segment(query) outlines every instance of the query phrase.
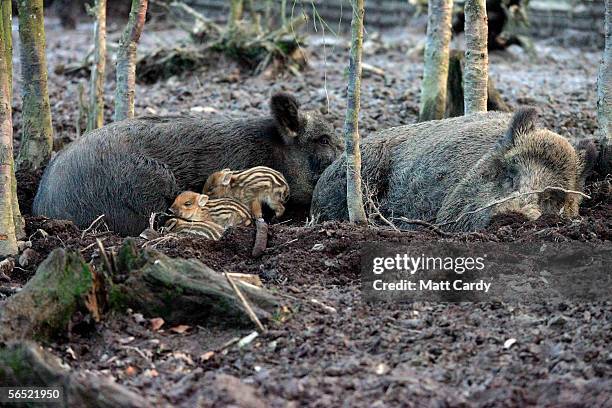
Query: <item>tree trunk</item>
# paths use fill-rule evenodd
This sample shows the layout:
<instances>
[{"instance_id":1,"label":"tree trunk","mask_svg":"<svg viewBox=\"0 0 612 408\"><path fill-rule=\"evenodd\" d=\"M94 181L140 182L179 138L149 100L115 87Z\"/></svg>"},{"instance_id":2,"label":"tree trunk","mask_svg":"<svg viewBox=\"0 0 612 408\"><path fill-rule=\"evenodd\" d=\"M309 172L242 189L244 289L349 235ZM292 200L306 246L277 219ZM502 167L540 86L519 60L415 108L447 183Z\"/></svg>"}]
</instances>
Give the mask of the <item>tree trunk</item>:
<instances>
[{"instance_id":1,"label":"tree trunk","mask_svg":"<svg viewBox=\"0 0 612 408\"><path fill-rule=\"evenodd\" d=\"M36 170L46 165L51 155L53 144L53 133L47 83L47 65L45 51L45 39L43 5L43 0L18 0L21 58L22 88L23 110L22 108L23 126L22 141L17 163L18 168L24 168L30 170Z\"/></svg>"},{"instance_id":2,"label":"tree trunk","mask_svg":"<svg viewBox=\"0 0 612 408\"><path fill-rule=\"evenodd\" d=\"M256 34L259 35L262 33L261 26L261 17L259 13L257 11L254 2L254 0L243 0L245 3L246 8L248 9L249 15L251 19L251 23Z\"/></svg>"},{"instance_id":3,"label":"tree trunk","mask_svg":"<svg viewBox=\"0 0 612 408\"><path fill-rule=\"evenodd\" d=\"M105 284L101 275L85 262L79 254L67 253L62 249L55 249L38 268L35 275L24 287L21 291L10 298L0 309L0 342L22 338L42 340L49 340L66 334L70 326L72 317L78 312L91 315L98 321L105 305L99 294L104 294Z\"/></svg>"},{"instance_id":4,"label":"tree trunk","mask_svg":"<svg viewBox=\"0 0 612 408\"><path fill-rule=\"evenodd\" d=\"M114 120L119 121L128 118L132 118L134 114L135 85L136 75L136 64L137 46L144 27L148 0L132 0L131 10L128 22L121 38L118 52L117 53L115 107Z\"/></svg>"},{"instance_id":5,"label":"tree trunk","mask_svg":"<svg viewBox=\"0 0 612 408\"><path fill-rule=\"evenodd\" d=\"M281 7L280 11L281 15L281 27L282 27L286 26L287 20L286 11L287 13L287 0L281 0Z\"/></svg>"},{"instance_id":6,"label":"tree trunk","mask_svg":"<svg viewBox=\"0 0 612 408\"><path fill-rule=\"evenodd\" d=\"M612 51L612 0L605 0L605 47L598 75L598 99L597 103L598 113L598 119L602 142L604 145L612 143Z\"/></svg>"},{"instance_id":7,"label":"tree trunk","mask_svg":"<svg viewBox=\"0 0 612 408\"><path fill-rule=\"evenodd\" d=\"M452 117L463 116L465 111L464 106L464 92L463 88L464 68L464 53L457 50L450 50L446 111L445 117ZM487 102L487 111L497 111L510 112L511 108L504 101L500 93L496 88L493 80L489 77L488 81Z\"/></svg>"},{"instance_id":8,"label":"tree trunk","mask_svg":"<svg viewBox=\"0 0 612 408\"><path fill-rule=\"evenodd\" d=\"M9 93L12 101L13 87L13 65L12 58L13 54L12 33L12 1L2 1L0 5L3 28L2 28L4 36L4 47L7 57L5 61L7 69L9 88Z\"/></svg>"},{"instance_id":9,"label":"tree trunk","mask_svg":"<svg viewBox=\"0 0 612 408\"><path fill-rule=\"evenodd\" d=\"M347 108L344 126L345 151L347 166L347 204L350 222L362 224L366 223L366 217L363 202L362 189L360 139L358 124L359 122L362 64L363 20L365 12L364 7L364 0L353 0L352 3L351 44L348 74Z\"/></svg>"},{"instance_id":10,"label":"tree trunk","mask_svg":"<svg viewBox=\"0 0 612 408\"><path fill-rule=\"evenodd\" d=\"M465 114L487 111L488 67L488 51L487 47L488 29L488 24L485 0L466 0L465 7L465 39L466 43L464 77L464 100Z\"/></svg>"},{"instance_id":11,"label":"tree trunk","mask_svg":"<svg viewBox=\"0 0 612 408\"><path fill-rule=\"evenodd\" d=\"M5 55L6 71L9 90L8 91L8 97L9 103L12 103L13 95L13 69L12 58L13 54L12 37L12 2L7 1L0 4L0 12L2 21L0 26L4 36L4 51ZM15 226L15 232L17 239L25 238L25 223L20 211L17 195L17 183L15 175L15 162L11 159L11 179L12 177L11 189L12 199L11 197L14 224Z\"/></svg>"},{"instance_id":12,"label":"tree trunk","mask_svg":"<svg viewBox=\"0 0 612 408\"><path fill-rule=\"evenodd\" d=\"M228 29L230 33L236 30L238 23L242 18L243 12L244 7L243 0L230 0L230 11L228 19Z\"/></svg>"},{"instance_id":13,"label":"tree trunk","mask_svg":"<svg viewBox=\"0 0 612 408\"><path fill-rule=\"evenodd\" d=\"M424 64L424 73L421 92L421 100L419 121L426 121L444 118L445 109L449 54L449 48L451 37L451 20L453 4L453 0L429 0L428 9L428 22Z\"/></svg>"},{"instance_id":14,"label":"tree trunk","mask_svg":"<svg viewBox=\"0 0 612 408\"><path fill-rule=\"evenodd\" d=\"M33 387L56 388L60 390L61 396L59 400L50 401L49 405L38 402L29 404L33 406L52 406L94 408L146 408L151 406L145 399L110 380L90 373L78 372L72 372L61 366L58 359L42 348L31 342L25 341L11 342L0 346L0 384L6 387Z\"/></svg>"},{"instance_id":15,"label":"tree trunk","mask_svg":"<svg viewBox=\"0 0 612 408\"><path fill-rule=\"evenodd\" d=\"M16 234L13 211L14 203L13 188L14 176L13 153L12 102L9 83L10 77L9 71L7 67L9 58L7 42L6 40L7 32L5 25L7 20L3 14L0 20L0 257L17 254Z\"/></svg>"},{"instance_id":16,"label":"tree trunk","mask_svg":"<svg viewBox=\"0 0 612 408\"><path fill-rule=\"evenodd\" d=\"M95 9L96 20L94 24L94 39L95 43L94 64L91 74L89 98L90 97L88 114L87 131L102 127L104 122L104 87L106 59L106 14L107 4L106 0L96 0Z\"/></svg>"}]
</instances>

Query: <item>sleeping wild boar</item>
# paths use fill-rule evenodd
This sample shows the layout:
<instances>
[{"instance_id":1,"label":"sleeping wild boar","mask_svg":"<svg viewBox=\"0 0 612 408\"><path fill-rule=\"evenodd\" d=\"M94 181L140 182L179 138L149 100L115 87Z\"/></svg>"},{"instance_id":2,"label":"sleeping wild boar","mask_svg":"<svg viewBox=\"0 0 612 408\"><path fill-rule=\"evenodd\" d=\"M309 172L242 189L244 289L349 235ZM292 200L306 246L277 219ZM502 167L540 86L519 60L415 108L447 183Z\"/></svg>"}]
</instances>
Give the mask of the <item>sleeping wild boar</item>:
<instances>
[{"instance_id":1,"label":"sleeping wild boar","mask_svg":"<svg viewBox=\"0 0 612 408\"><path fill-rule=\"evenodd\" d=\"M270 167L284 174L292 192L290 205L308 208L314 187L321 173L342 151L341 139L335 134L332 127L317 111L303 111L294 97L288 94L279 93L272 96L270 103L271 116L237 119L222 118L206 119L187 117L147 117L124 120L93 131L71 144L54 158L44 172L33 206L33 213L53 218L73 220L80 227L86 227L99 215L104 214L106 222L111 229L123 235L137 235L145 228L151 213L165 211L181 190L201 191L205 181L210 174L224 168L247 168L262 165Z\"/></svg>"},{"instance_id":2,"label":"sleeping wild boar","mask_svg":"<svg viewBox=\"0 0 612 408\"><path fill-rule=\"evenodd\" d=\"M593 143L582 143L577 150L562 136L536 126L536 111L530 108L520 110L513 115L492 112L398 127L385 130L365 139L362 144L362 176L370 191L374 191L383 215L394 218L403 217L428 221L442 225L448 230L469 231L485 228L495 214L514 212L533 220L544 214L555 213L571 217L576 216L582 196L546 187L555 187L567 190L581 191L586 177L592 168L597 156ZM344 158L339 158L322 175L315 189L311 211L312 216L320 220L347 219L346 200L346 174ZM494 202L503 200L515 194L515 198L481 210ZM409 228L414 226L396 221L400 227ZM547 190L537 194L525 193Z\"/></svg>"}]
</instances>

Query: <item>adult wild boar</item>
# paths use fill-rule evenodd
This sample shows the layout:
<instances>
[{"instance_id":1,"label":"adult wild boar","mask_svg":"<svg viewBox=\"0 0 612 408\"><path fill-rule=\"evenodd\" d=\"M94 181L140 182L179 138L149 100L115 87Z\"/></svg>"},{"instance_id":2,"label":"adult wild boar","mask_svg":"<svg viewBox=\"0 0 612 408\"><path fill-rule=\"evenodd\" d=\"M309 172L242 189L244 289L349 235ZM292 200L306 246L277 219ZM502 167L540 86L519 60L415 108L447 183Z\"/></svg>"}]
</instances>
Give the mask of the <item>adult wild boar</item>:
<instances>
[{"instance_id":1,"label":"adult wild boar","mask_svg":"<svg viewBox=\"0 0 612 408\"><path fill-rule=\"evenodd\" d=\"M536 111L530 108L521 110L513 115L492 112L398 127L382 131L364 140L362 144L362 173L364 181L375 194L382 214L387 217L425 220L442 225L448 230L471 231L486 227L493 216L500 213L518 212L533 220L545 213L553 213L577 216L581 195L545 188L557 187L567 190L582 190L585 178L597 156L593 143L585 143L577 150L564 138L548 130L536 128ZM347 219L345 177L345 158L339 158L323 173L314 191L311 213L320 220ZM524 194L485 209L476 211L496 201L501 201L515 194L546 190L538 194ZM397 220L397 225L408 229L412 226Z\"/></svg>"},{"instance_id":2,"label":"adult wild boar","mask_svg":"<svg viewBox=\"0 0 612 408\"><path fill-rule=\"evenodd\" d=\"M341 139L335 134L331 125L317 112L301 110L296 99L291 95L279 93L272 96L270 103L271 116L240 119L227 118L206 120L192 117L146 117L127 120L112 124L91 132L71 144L54 158L44 172L33 206L34 214L71 221L84 228L103 213L110 229L124 235L139 234L147 225L151 213L165 211L181 190L201 191L208 176L215 171L225 168L242 169L263 165L279 171L286 177L291 189L290 205L309 206L315 184L323 170L336 159L342 150Z\"/></svg>"}]
</instances>

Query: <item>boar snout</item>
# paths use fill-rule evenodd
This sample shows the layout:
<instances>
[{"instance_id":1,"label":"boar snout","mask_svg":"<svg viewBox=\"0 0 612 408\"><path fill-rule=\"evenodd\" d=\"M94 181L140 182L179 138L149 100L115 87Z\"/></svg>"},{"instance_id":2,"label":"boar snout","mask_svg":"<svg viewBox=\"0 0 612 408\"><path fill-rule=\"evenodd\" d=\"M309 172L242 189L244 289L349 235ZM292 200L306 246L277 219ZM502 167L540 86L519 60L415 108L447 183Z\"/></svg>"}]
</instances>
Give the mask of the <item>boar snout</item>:
<instances>
[{"instance_id":1,"label":"boar snout","mask_svg":"<svg viewBox=\"0 0 612 408\"><path fill-rule=\"evenodd\" d=\"M521 197L504 202L496 206L492 212L492 216L494 216L502 214L517 213L522 215L529 220L534 221L541 217L543 213L537 198L525 197ZM532 195L536 196L538 195L534 194Z\"/></svg>"}]
</instances>

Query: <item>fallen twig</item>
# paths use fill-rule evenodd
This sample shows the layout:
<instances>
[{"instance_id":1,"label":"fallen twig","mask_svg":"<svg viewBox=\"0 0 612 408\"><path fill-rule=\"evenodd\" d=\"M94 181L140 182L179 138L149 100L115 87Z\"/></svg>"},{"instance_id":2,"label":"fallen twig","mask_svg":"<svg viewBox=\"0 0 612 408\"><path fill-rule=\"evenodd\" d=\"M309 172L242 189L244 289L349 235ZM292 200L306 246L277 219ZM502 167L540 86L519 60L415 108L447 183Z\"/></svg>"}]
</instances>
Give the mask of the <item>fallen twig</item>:
<instances>
[{"instance_id":1,"label":"fallen twig","mask_svg":"<svg viewBox=\"0 0 612 408\"><path fill-rule=\"evenodd\" d=\"M253 311L251 307L246 299L237 286L230 277L228 273L224 273L225 277L232 288L236 295L242 303L249 317L256 325L264 334L267 330L266 329Z\"/></svg>"},{"instance_id":2,"label":"fallen twig","mask_svg":"<svg viewBox=\"0 0 612 408\"><path fill-rule=\"evenodd\" d=\"M100 239L96 239L96 242L103 260L106 268L109 274L113 274L114 270L110 261L107 254L102 242Z\"/></svg>"},{"instance_id":3,"label":"fallen twig","mask_svg":"<svg viewBox=\"0 0 612 408\"><path fill-rule=\"evenodd\" d=\"M372 191L367 183L364 183L363 187L367 198L368 212L370 217L373 215L379 218L386 224L392 228L395 232L401 232L398 228L380 212L379 205L373 198L376 194L375 191Z\"/></svg>"},{"instance_id":4,"label":"fallen twig","mask_svg":"<svg viewBox=\"0 0 612 408\"><path fill-rule=\"evenodd\" d=\"M433 232L441 236L446 237L452 236L452 234L450 233L445 232L440 229L437 224L433 224L429 222L423 220L413 219L409 219L405 217L399 217L397 219L405 223L410 224L419 225L427 228Z\"/></svg>"},{"instance_id":5,"label":"fallen twig","mask_svg":"<svg viewBox=\"0 0 612 408\"><path fill-rule=\"evenodd\" d=\"M153 239L144 243L141 247L142 248L150 248L154 249L159 245L171 240L176 240L180 237L174 234L168 234L161 237Z\"/></svg>"},{"instance_id":6,"label":"fallen twig","mask_svg":"<svg viewBox=\"0 0 612 408\"><path fill-rule=\"evenodd\" d=\"M386 75L384 70L378 67L366 63L362 63L362 69L364 73L371 73L379 76L384 78Z\"/></svg>"},{"instance_id":7,"label":"fallen twig","mask_svg":"<svg viewBox=\"0 0 612 408\"><path fill-rule=\"evenodd\" d=\"M155 219L156 217L156 213L152 212L149 219L149 228L153 230L155 229L154 226Z\"/></svg>"},{"instance_id":8,"label":"fallen twig","mask_svg":"<svg viewBox=\"0 0 612 408\"><path fill-rule=\"evenodd\" d=\"M96 224L99 221L106 216L103 214L98 217L82 232L81 239L85 239L84 238L87 232L89 232Z\"/></svg>"},{"instance_id":9,"label":"fallen twig","mask_svg":"<svg viewBox=\"0 0 612 408\"><path fill-rule=\"evenodd\" d=\"M315 304L321 307L328 312L333 313L337 313L337 310L336 309L321 302L314 298L310 299L311 303Z\"/></svg>"},{"instance_id":10,"label":"fallen twig","mask_svg":"<svg viewBox=\"0 0 612 408\"><path fill-rule=\"evenodd\" d=\"M234 337L228 341L214 351L219 353L222 352L240 341L240 337Z\"/></svg>"},{"instance_id":11,"label":"fallen twig","mask_svg":"<svg viewBox=\"0 0 612 408\"><path fill-rule=\"evenodd\" d=\"M83 253L84 252L88 250L97 245L97 242L94 242L79 250L79 252ZM101 240L103 242L105 238ZM96 241L98 241L97 239Z\"/></svg>"}]
</instances>

